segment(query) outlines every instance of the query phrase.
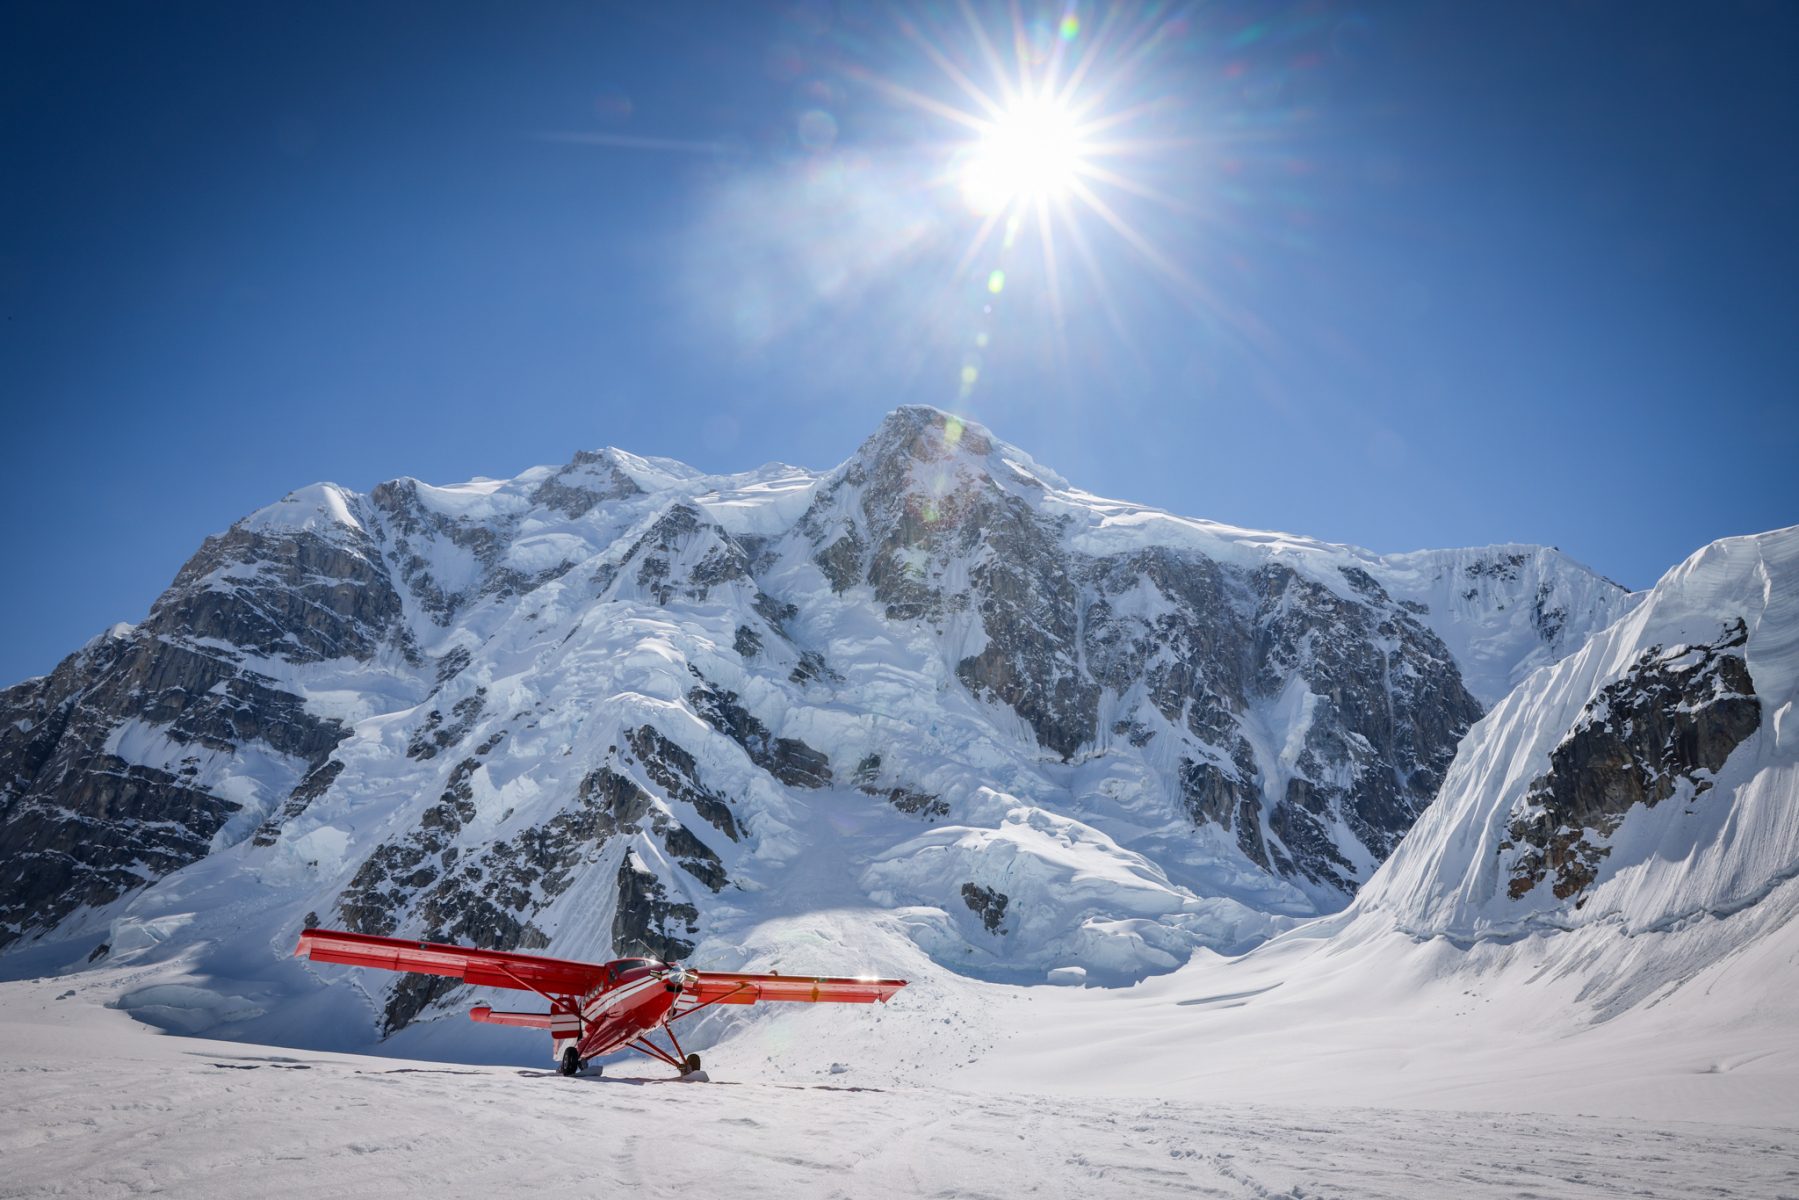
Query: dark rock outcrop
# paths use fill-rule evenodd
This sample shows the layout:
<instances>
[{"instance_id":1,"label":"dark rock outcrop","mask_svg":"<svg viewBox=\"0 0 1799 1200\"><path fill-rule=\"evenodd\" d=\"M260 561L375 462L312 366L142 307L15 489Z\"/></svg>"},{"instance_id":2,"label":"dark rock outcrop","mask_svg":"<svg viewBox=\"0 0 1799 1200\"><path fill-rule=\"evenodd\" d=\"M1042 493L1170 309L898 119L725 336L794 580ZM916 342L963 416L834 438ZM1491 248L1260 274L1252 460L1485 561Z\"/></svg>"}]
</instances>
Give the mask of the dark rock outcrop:
<instances>
[{"instance_id":1,"label":"dark rock outcrop","mask_svg":"<svg viewBox=\"0 0 1799 1200\"><path fill-rule=\"evenodd\" d=\"M980 886L971 881L962 884L961 895L966 906L978 916L988 933L1004 933L1002 926L1009 900L1007 895L990 888Z\"/></svg>"},{"instance_id":2,"label":"dark rock outcrop","mask_svg":"<svg viewBox=\"0 0 1799 1200\"><path fill-rule=\"evenodd\" d=\"M739 840L740 832L729 801L701 784L693 755L646 724L627 733L628 744L649 777L661 789L668 800L688 803L707 821L734 842Z\"/></svg>"},{"instance_id":3,"label":"dark rock outcrop","mask_svg":"<svg viewBox=\"0 0 1799 1200\"><path fill-rule=\"evenodd\" d=\"M292 763L292 785L299 785L324 763L348 729L309 711L303 699L254 666L261 659L303 664L329 659L370 659L387 645L407 654L399 600L365 534L355 529L265 531L242 526L206 541L138 627L102 637L64 661L51 675L0 692L0 948L33 929L49 928L78 907L103 905L205 855L242 805L215 788L250 745Z\"/></svg>"},{"instance_id":4,"label":"dark rock outcrop","mask_svg":"<svg viewBox=\"0 0 1799 1200\"><path fill-rule=\"evenodd\" d=\"M282 828L301 817L310 806L327 792L345 768L343 761L332 759L309 773L289 794L283 804L264 821L253 837L253 843L258 846L274 845Z\"/></svg>"},{"instance_id":5,"label":"dark rock outcrop","mask_svg":"<svg viewBox=\"0 0 1799 1200\"><path fill-rule=\"evenodd\" d=\"M422 724L409 741L406 753L409 758L430 759L447 747L459 744L480 718L484 710L486 689L482 687L453 704L448 718L437 708L431 708Z\"/></svg>"},{"instance_id":6,"label":"dark rock outcrop","mask_svg":"<svg viewBox=\"0 0 1799 1200\"><path fill-rule=\"evenodd\" d=\"M401 478L375 486L367 499L383 539L385 555L420 610L440 627L447 624L478 601L522 596L567 573L575 564L567 559L529 572L508 564L507 551L517 531L518 516L474 518L439 511L421 495L419 481ZM627 490L586 490L551 479L537 490L551 502L582 510L615 495L635 494ZM472 580L449 583L432 571L441 546L472 559L475 567Z\"/></svg>"},{"instance_id":7,"label":"dark rock outcrop","mask_svg":"<svg viewBox=\"0 0 1799 1200\"><path fill-rule=\"evenodd\" d=\"M623 956L643 956L670 962L682 960L692 953L695 943L687 939L699 931L699 911L691 904L670 899L663 883L628 853L617 874L618 903L612 931L615 952Z\"/></svg>"},{"instance_id":8,"label":"dark rock outcrop","mask_svg":"<svg viewBox=\"0 0 1799 1200\"><path fill-rule=\"evenodd\" d=\"M859 763L852 777L853 786L867 795L883 798L901 813L924 817L928 822L949 815L950 806L938 796L901 786L883 786L881 779L882 760L880 754L870 754Z\"/></svg>"},{"instance_id":9,"label":"dark rock outcrop","mask_svg":"<svg viewBox=\"0 0 1799 1200\"><path fill-rule=\"evenodd\" d=\"M666 605L675 597L703 603L717 586L749 578L749 558L745 549L690 505L677 505L668 510L640 537L624 558L626 565L635 564L634 583L659 604ZM697 560L677 570L677 559L693 554L697 548L703 549Z\"/></svg>"},{"instance_id":10,"label":"dark rock outcrop","mask_svg":"<svg viewBox=\"0 0 1799 1200\"><path fill-rule=\"evenodd\" d=\"M564 467L538 485L531 497L532 501L572 519L583 517L602 503L643 495L641 488L619 468L613 455L606 451L581 451Z\"/></svg>"},{"instance_id":11,"label":"dark rock outcrop","mask_svg":"<svg viewBox=\"0 0 1799 1200\"><path fill-rule=\"evenodd\" d=\"M785 784L809 788L829 787L833 779L828 757L799 739L773 736L768 727L740 704L737 693L715 687L703 678L688 694L688 701L697 714L744 749L752 761Z\"/></svg>"},{"instance_id":12,"label":"dark rock outcrop","mask_svg":"<svg viewBox=\"0 0 1799 1200\"><path fill-rule=\"evenodd\" d=\"M1577 896L1593 883L1610 848L1604 843L1634 806L1655 807L1685 785L1693 799L1705 794L1732 751L1760 727L1761 707L1742 652L1748 637L1744 620L1731 620L1712 643L1646 649L1623 677L1606 687L1584 707L1575 725L1551 753L1551 769L1533 781L1499 849L1519 849L1510 873L1509 896L1520 899L1548 877L1558 900Z\"/></svg>"}]
</instances>

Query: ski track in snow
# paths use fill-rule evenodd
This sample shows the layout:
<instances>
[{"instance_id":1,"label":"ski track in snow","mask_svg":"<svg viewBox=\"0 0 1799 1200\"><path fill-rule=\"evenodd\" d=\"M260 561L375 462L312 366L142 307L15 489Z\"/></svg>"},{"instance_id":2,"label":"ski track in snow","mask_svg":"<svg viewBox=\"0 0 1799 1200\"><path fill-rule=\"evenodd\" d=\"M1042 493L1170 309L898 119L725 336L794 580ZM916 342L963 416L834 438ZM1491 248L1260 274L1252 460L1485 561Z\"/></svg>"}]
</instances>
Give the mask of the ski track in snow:
<instances>
[{"instance_id":1,"label":"ski track in snow","mask_svg":"<svg viewBox=\"0 0 1799 1200\"><path fill-rule=\"evenodd\" d=\"M460 1066L159 1036L53 980L5 984L0 1025L0 1197L177 1195L186 1197L424 1195L442 1198L592 1188L728 1193L736 1197L1037 1196L1369 1198L1799 1197L1799 1130L1538 1114L1202 1103L1148 1097L970 1093L938 1087L870 1088L721 1077L709 1083L675 1081L633 1061L602 1077L561 1078L549 1070Z\"/></svg>"}]
</instances>

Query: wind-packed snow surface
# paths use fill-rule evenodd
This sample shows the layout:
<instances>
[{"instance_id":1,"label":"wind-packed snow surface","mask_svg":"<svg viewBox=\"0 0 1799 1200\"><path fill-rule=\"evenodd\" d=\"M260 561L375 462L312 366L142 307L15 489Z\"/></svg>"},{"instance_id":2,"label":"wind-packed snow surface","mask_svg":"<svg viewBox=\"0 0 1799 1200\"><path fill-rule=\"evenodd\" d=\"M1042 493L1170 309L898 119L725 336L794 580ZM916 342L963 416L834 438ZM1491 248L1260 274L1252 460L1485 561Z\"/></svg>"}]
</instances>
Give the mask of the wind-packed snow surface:
<instances>
[{"instance_id":1,"label":"wind-packed snow surface","mask_svg":"<svg viewBox=\"0 0 1799 1200\"><path fill-rule=\"evenodd\" d=\"M1515 987L1473 1000L1456 964L1399 955L1368 964L1351 987L1327 970L1279 978L1292 964L1261 950L1231 964L1261 973L1249 992L1295 994L1286 1009L1257 1008L1204 961L1126 991L995 985L945 973L906 990L884 1009L795 1009L750 1023L708 1053L709 1081L684 1083L641 1059L568 1080L543 1066L480 1066L159 1036L102 1002L145 985L157 969L102 968L75 978L0 983L0 1196L171 1194L191 1197L393 1195L460 1197L566 1190L720 1192L749 1197L1275 1196L1356 1200L1547 1197L1772 1198L1799 1195L1793 1034L1747 1055L1727 1026L1621 1022L1574 1038L1552 1007L1530 1014Z\"/></svg>"}]
</instances>

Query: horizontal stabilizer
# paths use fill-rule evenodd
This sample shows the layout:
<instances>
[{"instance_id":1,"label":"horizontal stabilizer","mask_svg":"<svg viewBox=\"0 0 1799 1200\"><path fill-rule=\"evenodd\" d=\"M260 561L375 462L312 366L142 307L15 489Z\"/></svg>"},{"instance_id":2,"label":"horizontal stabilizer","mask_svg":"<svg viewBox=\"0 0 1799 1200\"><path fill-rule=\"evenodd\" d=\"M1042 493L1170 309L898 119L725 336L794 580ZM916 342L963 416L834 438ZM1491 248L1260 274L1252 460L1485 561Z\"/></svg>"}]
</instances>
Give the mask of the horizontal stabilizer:
<instances>
[{"instance_id":1,"label":"horizontal stabilizer","mask_svg":"<svg viewBox=\"0 0 1799 1200\"><path fill-rule=\"evenodd\" d=\"M551 1014L502 1011L494 1011L487 1005L473 1007L468 1014L473 1022L531 1028L550 1029L554 1019Z\"/></svg>"}]
</instances>

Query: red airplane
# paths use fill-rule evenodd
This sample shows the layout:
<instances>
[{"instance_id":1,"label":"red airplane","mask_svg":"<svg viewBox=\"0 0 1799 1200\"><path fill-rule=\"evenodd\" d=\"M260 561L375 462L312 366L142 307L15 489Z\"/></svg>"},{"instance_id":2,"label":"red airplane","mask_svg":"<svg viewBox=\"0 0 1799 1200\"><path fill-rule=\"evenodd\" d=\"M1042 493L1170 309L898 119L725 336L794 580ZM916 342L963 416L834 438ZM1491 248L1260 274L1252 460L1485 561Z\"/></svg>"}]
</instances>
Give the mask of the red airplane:
<instances>
[{"instance_id":1,"label":"red airplane","mask_svg":"<svg viewBox=\"0 0 1799 1200\"><path fill-rule=\"evenodd\" d=\"M601 964L312 928L301 934L294 955L316 961L458 978L472 985L534 992L550 1003L549 1013L497 1012L482 1004L469 1014L475 1022L545 1029L553 1035L552 1055L563 1075L576 1075L594 1058L626 1047L671 1066L684 1076L700 1069L700 1056L684 1052L675 1036L672 1023L716 1004L751 1004L761 1001L884 1003L908 982L903 980L701 972L647 958L625 958ZM673 1047L673 1053L648 1040L658 1026Z\"/></svg>"}]
</instances>

